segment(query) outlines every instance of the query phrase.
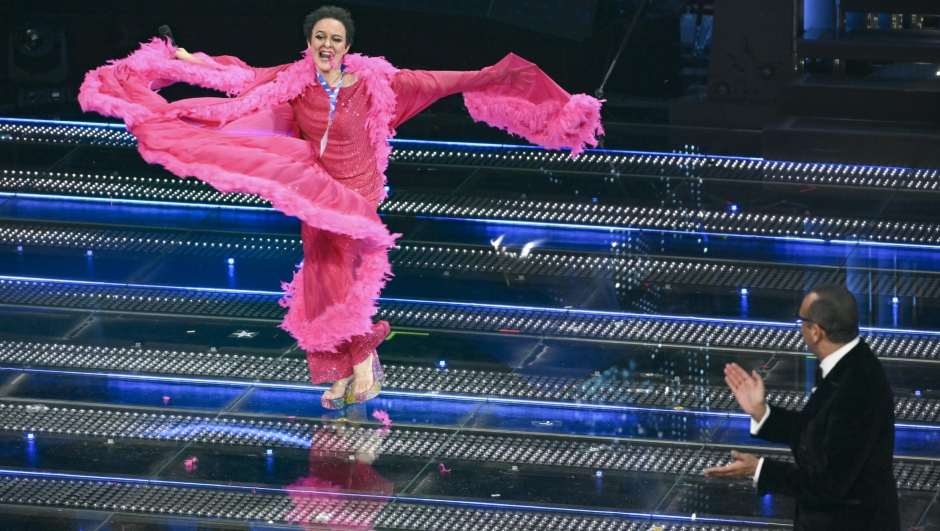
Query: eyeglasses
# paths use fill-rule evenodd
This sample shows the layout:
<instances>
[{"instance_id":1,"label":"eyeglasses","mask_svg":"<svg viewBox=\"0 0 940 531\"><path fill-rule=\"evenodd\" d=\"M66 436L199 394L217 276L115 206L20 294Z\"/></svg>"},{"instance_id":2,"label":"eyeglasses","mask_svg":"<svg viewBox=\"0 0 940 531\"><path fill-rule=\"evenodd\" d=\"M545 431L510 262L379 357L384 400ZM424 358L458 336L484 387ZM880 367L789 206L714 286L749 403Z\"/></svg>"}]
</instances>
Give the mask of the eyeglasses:
<instances>
[{"instance_id":1,"label":"eyeglasses","mask_svg":"<svg viewBox=\"0 0 940 531\"><path fill-rule=\"evenodd\" d=\"M809 323L816 324L820 329L825 330L819 323L811 319L803 317L799 314L799 310L794 314L797 321L794 326L801 327L803 323Z\"/></svg>"}]
</instances>

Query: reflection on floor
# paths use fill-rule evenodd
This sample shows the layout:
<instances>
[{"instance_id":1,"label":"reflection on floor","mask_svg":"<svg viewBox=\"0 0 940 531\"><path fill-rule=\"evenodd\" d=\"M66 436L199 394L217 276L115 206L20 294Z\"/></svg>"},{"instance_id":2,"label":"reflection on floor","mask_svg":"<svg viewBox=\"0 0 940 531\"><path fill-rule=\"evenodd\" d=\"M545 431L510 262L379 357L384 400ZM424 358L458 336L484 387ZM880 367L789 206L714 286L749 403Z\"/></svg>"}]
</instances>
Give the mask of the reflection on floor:
<instances>
[{"instance_id":1,"label":"reflection on floor","mask_svg":"<svg viewBox=\"0 0 940 531\"><path fill-rule=\"evenodd\" d=\"M196 181L178 179L139 160L134 138L119 127L0 120L0 393L0 515L16 529L242 529L537 530L750 530L787 527L794 507L792 498L758 495L748 481L705 482L701 469L728 462L731 448L789 460L788 449L749 438L747 420L722 382L722 366L732 361L763 372L772 403L795 410L804 406L816 366L792 321L805 290L820 282L846 282L861 304L864 337L880 357L896 392L896 469L904 527L935 520L940 481L940 230L933 222L937 171L800 164L714 157L595 151L572 161L566 155L522 147L396 141L389 171L391 197L379 210L392 231L404 234L391 256L396 275L383 294L378 315L392 323L392 333L380 348L389 386L378 399L336 413L322 409L296 342L280 329L279 285L301 257L298 224L252 196L219 194Z\"/></svg>"}]
</instances>

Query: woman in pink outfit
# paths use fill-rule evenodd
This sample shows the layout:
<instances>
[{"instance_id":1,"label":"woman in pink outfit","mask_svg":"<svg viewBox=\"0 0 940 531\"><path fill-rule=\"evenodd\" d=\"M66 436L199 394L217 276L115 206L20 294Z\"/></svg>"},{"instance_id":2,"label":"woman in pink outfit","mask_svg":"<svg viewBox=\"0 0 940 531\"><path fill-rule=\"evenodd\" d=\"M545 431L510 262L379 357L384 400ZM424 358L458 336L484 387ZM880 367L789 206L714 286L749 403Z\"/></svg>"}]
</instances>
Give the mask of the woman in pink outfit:
<instances>
[{"instance_id":1,"label":"woman in pink outfit","mask_svg":"<svg viewBox=\"0 0 940 531\"><path fill-rule=\"evenodd\" d=\"M376 214L376 206L384 198L385 172L395 128L443 96L462 92L471 116L550 149L570 148L574 157L588 144L596 147L595 134L602 134L598 100L585 95L569 95L533 64L511 54L492 67L473 72L440 72L397 70L384 60L348 53L356 30L348 10L326 5L309 14L303 25L308 47L302 60L273 68L253 68L234 57L193 54L157 39L125 58L88 73L78 98L84 109L122 118L138 140L138 148L145 161L160 164L181 177L194 176L225 192L258 193L276 208L301 220L304 260L280 303L289 309L282 325L306 352L313 383L333 382L322 398L323 407L335 409L376 397L385 380L375 349L389 333L388 322L372 323L375 301L391 272L386 253L397 235L391 235ZM169 103L155 91L178 80L220 90L236 98L196 98Z\"/></svg>"}]
</instances>

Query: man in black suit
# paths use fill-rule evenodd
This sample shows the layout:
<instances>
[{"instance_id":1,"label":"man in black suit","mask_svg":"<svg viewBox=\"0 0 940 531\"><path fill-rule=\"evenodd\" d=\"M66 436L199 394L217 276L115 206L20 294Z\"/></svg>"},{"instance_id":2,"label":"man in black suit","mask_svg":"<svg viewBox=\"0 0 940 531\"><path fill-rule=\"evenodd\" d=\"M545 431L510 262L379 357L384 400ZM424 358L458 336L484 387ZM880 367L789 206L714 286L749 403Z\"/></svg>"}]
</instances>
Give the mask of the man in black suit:
<instances>
[{"instance_id":1,"label":"man in black suit","mask_svg":"<svg viewBox=\"0 0 940 531\"><path fill-rule=\"evenodd\" d=\"M853 295L842 285L818 285L806 296L800 308L801 331L808 348L819 360L813 393L801 413L766 405L764 383L756 370L749 374L736 364L725 366L725 379L742 409L751 416L751 435L765 440L790 445L795 464L733 452L734 464L704 470L707 478L744 478L753 475L755 486L762 492L796 496L795 530L898 531L900 527L898 496L892 465L895 436L893 394L881 364L859 336L857 303Z\"/></svg>"}]
</instances>

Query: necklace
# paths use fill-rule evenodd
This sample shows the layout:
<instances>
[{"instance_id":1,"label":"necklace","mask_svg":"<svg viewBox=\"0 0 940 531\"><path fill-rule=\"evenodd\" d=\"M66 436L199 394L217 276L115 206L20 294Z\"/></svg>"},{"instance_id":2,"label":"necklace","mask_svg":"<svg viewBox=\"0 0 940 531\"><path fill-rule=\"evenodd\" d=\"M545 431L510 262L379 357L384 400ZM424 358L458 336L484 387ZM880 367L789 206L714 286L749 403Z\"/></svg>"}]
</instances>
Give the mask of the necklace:
<instances>
[{"instance_id":1,"label":"necklace","mask_svg":"<svg viewBox=\"0 0 940 531\"><path fill-rule=\"evenodd\" d=\"M345 69L345 65L342 65L340 69L340 77L335 89L331 90L329 86L321 73L317 71L318 80L322 87L326 92L329 98L329 120L325 131L320 143L320 155L321 157L327 145L328 137L328 133L334 117L338 95L342 86L343 76Z\"/></svg>"},{"instance_id":2,"label":"necklace","mask_svg":"<svg viewBox=\"0 0 940 531\"><path fill-rule=\"evenodd\" d=\"M332 82L328 80L326 80L327 85L331 87L335 87L336 86L342 81L344 74L341 69L339 76L335 82ZM324 78L326 77L321 74L320 75L321 78L326 79Z\"/></svg>"}]
</instances>

